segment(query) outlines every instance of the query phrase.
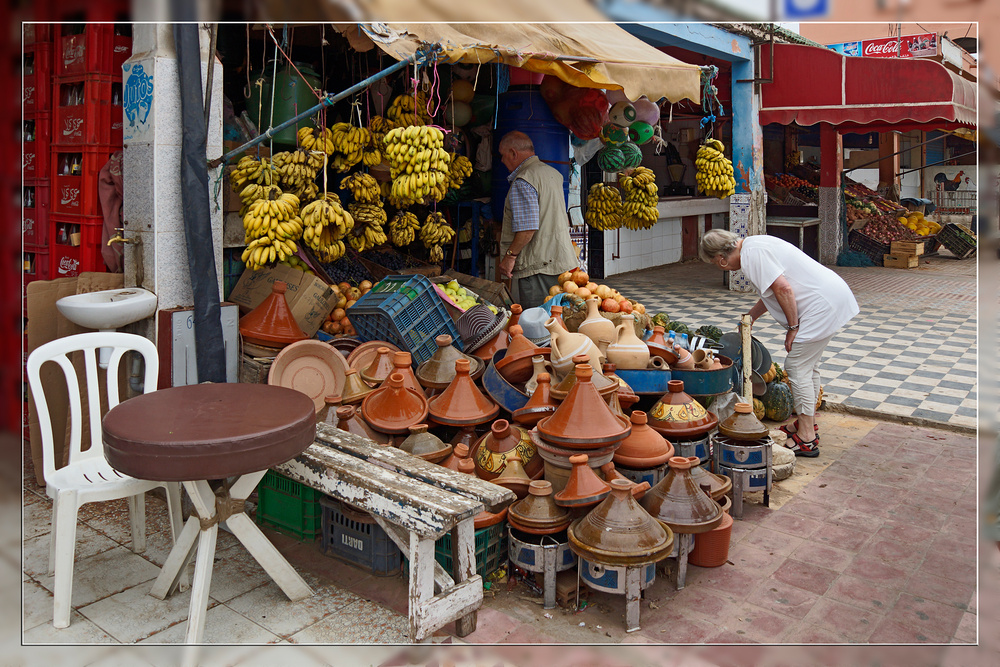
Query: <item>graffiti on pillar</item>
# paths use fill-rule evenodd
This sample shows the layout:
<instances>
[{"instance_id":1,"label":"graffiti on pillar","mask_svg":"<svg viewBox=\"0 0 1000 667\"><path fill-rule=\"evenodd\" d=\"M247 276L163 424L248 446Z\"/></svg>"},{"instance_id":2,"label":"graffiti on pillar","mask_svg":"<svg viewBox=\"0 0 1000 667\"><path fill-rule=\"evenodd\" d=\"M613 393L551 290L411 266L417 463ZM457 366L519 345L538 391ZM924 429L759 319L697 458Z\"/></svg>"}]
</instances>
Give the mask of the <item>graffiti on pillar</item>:
<instances>
[{"instance_id":1,"label":"graffiti on pillar","mask_svg":"<svg viewBox=\"0 0 1000 667\"><path fill-rule=\"evenodd\" d=\"M124 82L123 91L123 112L127 121L123 130L125 141L135 140L149 130L148 120L153 102L153 79L146 71L142 63L125 63L123 67Z\"/></svg>"}]
</instances>

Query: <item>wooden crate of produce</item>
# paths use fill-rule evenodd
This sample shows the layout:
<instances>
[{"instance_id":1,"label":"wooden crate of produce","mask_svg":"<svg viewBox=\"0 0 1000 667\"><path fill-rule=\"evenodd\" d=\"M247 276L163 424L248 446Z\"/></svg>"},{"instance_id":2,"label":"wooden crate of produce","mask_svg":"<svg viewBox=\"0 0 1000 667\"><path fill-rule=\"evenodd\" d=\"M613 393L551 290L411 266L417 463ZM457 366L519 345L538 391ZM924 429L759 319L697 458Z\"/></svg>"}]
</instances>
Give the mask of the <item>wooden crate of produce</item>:
<instances>
[{"instance_id":1,"label":"wooden crate of produce","mask_svg":"<svg viewBox=\"0 0 1000 667\"><path fill-rule=\"evenodd\" d=\"M888 268L902 268L906 269L911 268L916 268L919 263L919 259L917 255L891 254L885 254L883 260L883 265Z\"/></svg>"},{"instance_id":2,"label":"wooden crate of produce","mask_svg":"<svg viewBox=\"0 0 1000 667\"><path fill-rule=\"evenodd\" d=\"M925 250L923 241L891 241L890 255L914 255L918 256L924 254L924 250Z\"/></svg>"}]
</instances>

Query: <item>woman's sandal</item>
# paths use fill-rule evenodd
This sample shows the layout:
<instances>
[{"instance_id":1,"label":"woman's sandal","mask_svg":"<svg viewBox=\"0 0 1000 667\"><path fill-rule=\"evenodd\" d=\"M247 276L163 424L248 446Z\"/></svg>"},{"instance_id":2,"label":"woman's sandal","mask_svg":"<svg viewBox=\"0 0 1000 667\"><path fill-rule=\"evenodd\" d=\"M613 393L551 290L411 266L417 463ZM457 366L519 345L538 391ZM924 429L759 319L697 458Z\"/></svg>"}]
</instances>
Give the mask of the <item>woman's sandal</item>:
<instances>
[{"instance_id":1,"label":"woman's sandal","mask_svg":"<svg viewBox=\"0 0 1000 667\"><path fill-rule=\"evenodd\" d=\"M806 442L802 441L797 433L790 434L786 445L796 456L813 457L817 457L819 453L818 447L819 443L817 437L810 441Z\"/></svg>"},{"instance_id":2,"label":"woman's sandal","mask_svg":"<svg viewBox=\"0 0 1000 667\"><path fill-rule=\"evenodd\" d=\"M789 423L783 425L779 427L779 430L787 435L791 435L797 433L798 429L798 420L796 419ZM817 434L818 439L818 424L814 424L814 430Z\"/></svg>"}]
</instances>

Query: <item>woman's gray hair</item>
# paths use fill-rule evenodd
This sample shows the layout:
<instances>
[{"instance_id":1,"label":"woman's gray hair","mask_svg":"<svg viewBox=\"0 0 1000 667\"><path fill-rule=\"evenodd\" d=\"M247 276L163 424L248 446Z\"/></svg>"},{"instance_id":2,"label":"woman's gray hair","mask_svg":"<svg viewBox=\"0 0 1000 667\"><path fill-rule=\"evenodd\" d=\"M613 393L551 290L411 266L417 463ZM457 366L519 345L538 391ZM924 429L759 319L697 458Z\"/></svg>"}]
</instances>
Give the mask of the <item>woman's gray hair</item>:
<instances>
[{"instance_id":1,"label":"woman's gray hair","mask_svg":"<svg viewBox=\"0 0 1000 667\"><path fill-rule=\"evenodd\" d=\"M498 150L501 154L510 149L513 149L519 152L529 152L534 153L535 148L531 139L527 134L516 130L507 133L501 139L498 145Z\"/></svg>"},{"instance_id":2,"label":"woman's gray hair","mask_svg":"<svg viewBox=\"0 0 1000 667\"><path fill-rule=\"evenodd\" d=\"M729 231L720 229L712 229L705 233L701 241L699 253L701 260L707 263L711 263L716 256L728 256L736 247L740 239L737 235Z\"/></svg>"}]
</instances>

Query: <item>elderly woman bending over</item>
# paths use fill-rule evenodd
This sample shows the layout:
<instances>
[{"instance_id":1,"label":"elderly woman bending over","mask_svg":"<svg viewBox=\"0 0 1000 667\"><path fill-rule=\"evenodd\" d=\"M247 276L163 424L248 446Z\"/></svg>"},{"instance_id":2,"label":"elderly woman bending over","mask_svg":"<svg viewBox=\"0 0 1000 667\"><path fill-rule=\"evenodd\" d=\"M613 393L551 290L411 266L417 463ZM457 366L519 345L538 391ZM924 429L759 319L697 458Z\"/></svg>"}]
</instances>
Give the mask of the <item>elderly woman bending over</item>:
<instances>
[{"instance_id":1,"label":"elderly woman bending over","mask_svg":"<svg viewBox=\"0 0 1000 667\"><path fill-rule=\"evenodd\" d=\"M703 237L700 249L701 259L723 270L742 270L760 297L749 313L754 322L767 311L786 329L785 348L787 354L785 368L789 378L797 420L781 427L789 436L789 447L797 456L818 457L819 434L814 415L817 398L821 384L819 366L824 349L837 331L859 312L858 305L848 285L836 273L812 259L796 247L776 237L759 234L742 239L731 232L723 230L710 230Z\"/></svg>"}]
</instances>

